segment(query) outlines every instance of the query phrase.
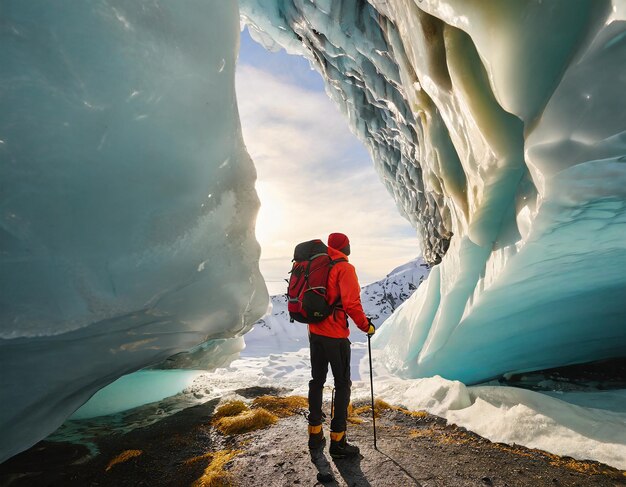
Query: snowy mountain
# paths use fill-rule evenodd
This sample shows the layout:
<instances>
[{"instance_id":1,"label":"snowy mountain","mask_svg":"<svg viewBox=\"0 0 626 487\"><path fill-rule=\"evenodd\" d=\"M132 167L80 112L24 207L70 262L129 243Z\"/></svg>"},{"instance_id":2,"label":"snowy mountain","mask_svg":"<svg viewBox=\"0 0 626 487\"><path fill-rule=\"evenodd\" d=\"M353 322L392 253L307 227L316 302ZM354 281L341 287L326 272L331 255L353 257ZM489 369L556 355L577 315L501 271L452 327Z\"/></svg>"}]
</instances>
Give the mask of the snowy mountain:
<instances>
[{"instance_id":1,"label":"snowy mountain","mask_svg":"<svg viewBox=\"0 0 626 487\"><path fill-rule=\"evenodd\" d=\"M372 319L376 326L380 325L405 301L411 296L428 276L430 268L422 258L417 258L393 270L383 279L362 288L361 299L365 312Z\"/></svg>"},{"instance_id":2,"label":"snowy mountain","mask_svg":"<svg viewBox=\"0 0 626 487\"><path fill-rule=\"evenodd\" d=\"M271 296L271 312L255 323L253 330L243 336L247 347L241 352L241 356L259 356L288 351L293 352L308 347L307 326L299 322L290 323L287 308L287 300L286 295ZM429 268L422 258L416 258L390 272L384 279L362 287L361 294L361 299L366 316L371 317L377 327L383 323L402 302L406 301L427 277L429 272ZM365 335L351 323L351 341L361 342L365 340Z\"/></svg>"}]
</instances>

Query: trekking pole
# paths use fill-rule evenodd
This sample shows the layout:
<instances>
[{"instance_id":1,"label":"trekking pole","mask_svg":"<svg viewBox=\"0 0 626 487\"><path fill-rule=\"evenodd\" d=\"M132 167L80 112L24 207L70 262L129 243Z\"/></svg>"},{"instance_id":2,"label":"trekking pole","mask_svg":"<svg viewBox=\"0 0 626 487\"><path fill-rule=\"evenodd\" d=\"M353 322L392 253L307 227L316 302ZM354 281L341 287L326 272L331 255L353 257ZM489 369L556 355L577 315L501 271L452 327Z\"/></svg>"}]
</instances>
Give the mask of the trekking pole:
<instances>
[{"instance_id":1,"label":"trekking pole","mask_svg":"<svg viewBox=\"0 0 626 487\"><path fill-rule=\"evenodd\" d=\"M334 404L335 392L335 388L333 387L331 394L331 409L330 414L331 416L331 420L334 419Z\"/></svg>"},{"instance_id":2,"label":"trekking pole","mask_svg":"<svg viewBox=\"0 0 626 487\"><path fill-rule=\"evenodd\" d=\"M369 334L367 335L368 341L369 367L370 371L371 400L372 417L373 423L374 446L375 450L378 450L377 447L375 416L374 399L373 384L372 360L371 351L371 337Z\"/></svg>"}]
</instances>

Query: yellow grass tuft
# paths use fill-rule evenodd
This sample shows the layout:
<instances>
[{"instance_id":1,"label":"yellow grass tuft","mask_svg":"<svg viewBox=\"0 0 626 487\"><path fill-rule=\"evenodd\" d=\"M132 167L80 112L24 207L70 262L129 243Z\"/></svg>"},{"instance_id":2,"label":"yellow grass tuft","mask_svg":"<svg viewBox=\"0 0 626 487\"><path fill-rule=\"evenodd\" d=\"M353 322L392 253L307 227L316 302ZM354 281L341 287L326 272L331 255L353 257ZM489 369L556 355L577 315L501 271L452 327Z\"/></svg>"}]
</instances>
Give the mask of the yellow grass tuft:
<instances>
[{"instance_id":1,"label":"yellow grass tuft","mask_svg":"<svg viewBox=\"0 0 626 487\"><path fill-rule=\"evenodd\" d=\"M114 465L125 462L132 458L140 456L143 452L140 450L126 450L121 453L112 459L108 464L105 471L109 471Z\"/></svg>"},{"instance_id":2,"label":"yellow grass tuft","mask_svg":"<svg viewBox=\"0 0 626 487\"><path fill-rule=\"evenodd\" d=\"M413 429L409 431L409 437L412 438L434 437L434 432L431 428L428 428L424 429Z\"/></svg>"},{"instance_id":3,"label":"yellow grass tuft","mask_svg":"<svg viewBox=\"0 0 626 487\"><path fill-rule=\"evenodd\" d=\"M379 398L376 398L374 402L374 413L376 418L380 417L381 410L389 409L401 409L390 405L386 402ZM354 409L354 415L359 416L367 413L368 416L371 416L371 405L365 405Z\"/></svg>"},{"instance_id":4,"label":"yellow grass tuft","mask_svg":"<svg viewBox=\"0 0 626 487\"><path fill-rule=\"evenodd\" d=\"M212 418L214 422L223 417L228 417L235 416L245 411L249 411L249 408L243 401L239 400L232 400L224 403L218 407Z\"/></svg>"},{"instance_id":5,"label":"yellow grass tuft","mask_svg":"<svg viewBox=\"0 0 626 487\"><path fill-rule=\"evenodd\" d=\"M308 406L308 399L301 396L291 396L283 397L266 395L255 398L252 403L252 408L261 408L266 410L281 418L292 416L307 408Z\"/></svg>"},{"instance_id":6,"label":"yellow grass tuft","mask_svg":"<svg viewBox=\"0 0 626 487\"><path fill-rule=\"evenodd\" d=\"M523 451L517 446L512 446L502 443L494 443L490 446L494 449L503 451L514 454L520 456L524 456L530 458L534 458L533 454ZM555 455L554 456L555 458L559 458Z\"/></svg>"},{"instance_id":7,"label":"yellow grass tuft","mask_svg":"<svg viewBox=\"0 0 626 487\"><path fill-rule=\"evenodd\" d=\"M603 473L603 469L599 468L599 466L594 464L585 463L578 461L574 459L568 459L560 458L556 461L551 461L550 464L556 466L562 466L575 471L586 474L591 475L597 475Z\"/></svg>"},{"instance_id":8,"label":"yellow grass tuft","mask_svg":"<svg viewBox=\"0 0 626 487\"><path fill-rule=\"evenodd\" d=\"M371 411L371 407L369 405L365 405L354 409L353 411L355 415L361 415L365 413L369 413Z\"/></svg>"},{"instance_id":9,"label":"yellow grass tuft","mask_svg":"<svg viewBox=\"0 0 626 487\"><path fill-rule=\"evenodd\" d=\"M379 398L376 398L374 402L374 406L375 410L377 410L381 411L387 409L393 409L393 407L385 401Z\"/></svg>"},{"instance_id":10,"label":"yellow grass tuft","mask_svg":"<svg viewBox=\"0 0 626 487\"><path fill-rule=\"evenodd\" d=\"M400 411L410 416L417 418L423 418L428 416L429 415L427 412L423 411L414 411L406 410L401 408Z\"/></svg>"},{"instance_id":11,"label":"yellow grass tuft","mask_svg":"<svg viewBox=\"0 0 626 487\"><path fill-rule=\"evenodd\" d=\"M358 416L355 412L355 409L351 401L348 406L347 413L347 421L352 424L359 424L363 423L363 419L359 417Z\"/></svg>"},{"instance_id":12,"label":"yellow grass tuft","mask_svg":"<svg viewBox=\"0 0 626 487\"><path fill-rule=\"evenodd\" d=\"M592 476L593 475L606 475L615 478L620 478L620 470L608 469L601 465L594 463L579 461L572 458L554 456L557 457L550 462L551 465L563 467L574 471ZM626 472L621 471L621 475L626 477ZM545 456L553 457L554 455L549 454Z\"/></svg>"},{"instance_id":13,"label":"yellow grass tuft","mask_svg":"<svg viewBox=\"0 0 626 487\"><path fill-rule=\"evenodd\" d=\"M405 408L397 406L393 406L388 403L380 398L375 398L374 405L375 417L378 418L382 410L391 410L398 411L404 414L408 415L412 417L419 418L427 417L428 413L424 411L411 411ZM354 416L360 416L366 414L371 415L371 405L365 405L354 409Z\"/></svg>"},{"instance_id":14,"label":"yellow grass tuft","mask_svg":"<svg viewBox=\"0 0 626 487\"><path fill-rule=\"evenodd\" d=\"M189 466L203 460L211 460L214 454L213 452L209 452L195 457L193 457L184 461L184 465Z\"/></svg>"},{"instance_id":15,"label":"yellow grass tuft","mask_svg":"<svg viewBox=\"0 0 626 487\"><path fill-rule=\"evenodd\" d=\"M240 434L264 428L276 423L278 421L278 417L265 409L258 408L242 412L236 416L223 417L214 422L214 427L224 435L233 435Z\"/></svg>"},{"instance_id":16,"label":"yellow grass tuft","mask_svg":"<svg viewBox=\"0 0 626 487\"><path fill-rule=\"evenodd\" d=\"M223 450L212 453L209 453L203 456L211 456L211 462L206 468L202 476L195 481L192 485L192 487L226 487L233 486L234 484L233 478L230 472L224 470L225 465L235 456L242 452L239 450ZM198 459L202 457L194 457Z\"/></svg>"},{"instance_id":17,"label":"yellow grass tuft","mask_svg":"<svg viewBox=\"0 0 626 487\"><path fill-rule=\"evenodd\" d=\"M442 444L455 445L463 445L477 440L475 438L462 431L455 429L451 431L445 428L434 426L436 427L432 427L421 429L413 429L409 431L409 438L430 438Z\"/></svg>"}]
</instances>

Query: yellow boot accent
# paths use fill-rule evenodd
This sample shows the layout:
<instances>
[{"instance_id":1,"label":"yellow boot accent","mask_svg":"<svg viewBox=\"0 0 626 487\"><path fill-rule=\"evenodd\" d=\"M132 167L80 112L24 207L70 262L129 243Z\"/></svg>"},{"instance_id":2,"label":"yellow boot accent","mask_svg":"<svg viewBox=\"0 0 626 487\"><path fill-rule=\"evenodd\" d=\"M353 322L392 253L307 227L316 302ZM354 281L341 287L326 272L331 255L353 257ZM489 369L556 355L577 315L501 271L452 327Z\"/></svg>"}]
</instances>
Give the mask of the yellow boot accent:
<instances>
[{"instance_id":1,"label":"yellow boot accent","mask_svg":"<svg viewBox=\"0 0 626 487\"><path fill-rule=\"evenodd\" d=\"M322 430L322 425L317 425L313 426L309 425L308 428L308 433L311 434L319 434Z\"/></svg>"},{"instance_id":2,"label":"yellow boot accent","mask_svg":"<svg viewBox=\"0 0 626 487\"><path fill-rule=\"evenodd\" d=\"M345 431L341 431L343 432L332 432L330 433L331 439L331 441L337 442L341 440L345 434Z\"/></svg>"}]
</instances>

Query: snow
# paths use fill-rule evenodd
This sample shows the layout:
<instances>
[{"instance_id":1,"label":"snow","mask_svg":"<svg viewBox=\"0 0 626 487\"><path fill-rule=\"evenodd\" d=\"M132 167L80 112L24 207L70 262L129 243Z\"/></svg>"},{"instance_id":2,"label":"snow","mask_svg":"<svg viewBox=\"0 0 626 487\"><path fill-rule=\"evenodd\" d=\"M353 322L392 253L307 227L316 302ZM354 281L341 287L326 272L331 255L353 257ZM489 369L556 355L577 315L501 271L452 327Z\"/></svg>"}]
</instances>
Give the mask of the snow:
<instances>
[{"instance_id":1,"label":"snow","mask_svg":"<svg viewBox=\"0 0 626 487\"><path fill-rule=\"evenodd\" d=\"M425 410L444 417L450 422L466 428L493 441L521 445L575 458L596 460L620 469L626 469L626 410L613 411L605 409L613 407L615 394L623 397L626 391L607 391L577 394L581 397L590 394L593 407L573 405L565 393L558 399L548 394L510 387L498 386L467 386L460 382L447 380L438 376L420 379L401 379L388 375L375 378L375 393L389 402L403 405L412 410ZM369 392L368 383L355 384L353 397L366 397Z\"/></svg>"},{"instance_id":2,"label":"snow","mask_svg":"<svg viewBox=\"0 0 626 487\"><path fill-rule=\"evenodd\" d=\"M305 57L326 81L326 89L370 151L380 177L401 210L422 236L425 260L435 265L426 285L390 317L372 343L384 352L387 368L403 378L439 376L472 384L503 375L623 356L626 349L626 238L626 171L625 116L626 40L622 1L585 3L574 9L566 2L477 2L425 0L419 2L342 0L328 4L303 0L275 1L241 0L242 17L259 42Z\"/></svg>"}]
</instances>

